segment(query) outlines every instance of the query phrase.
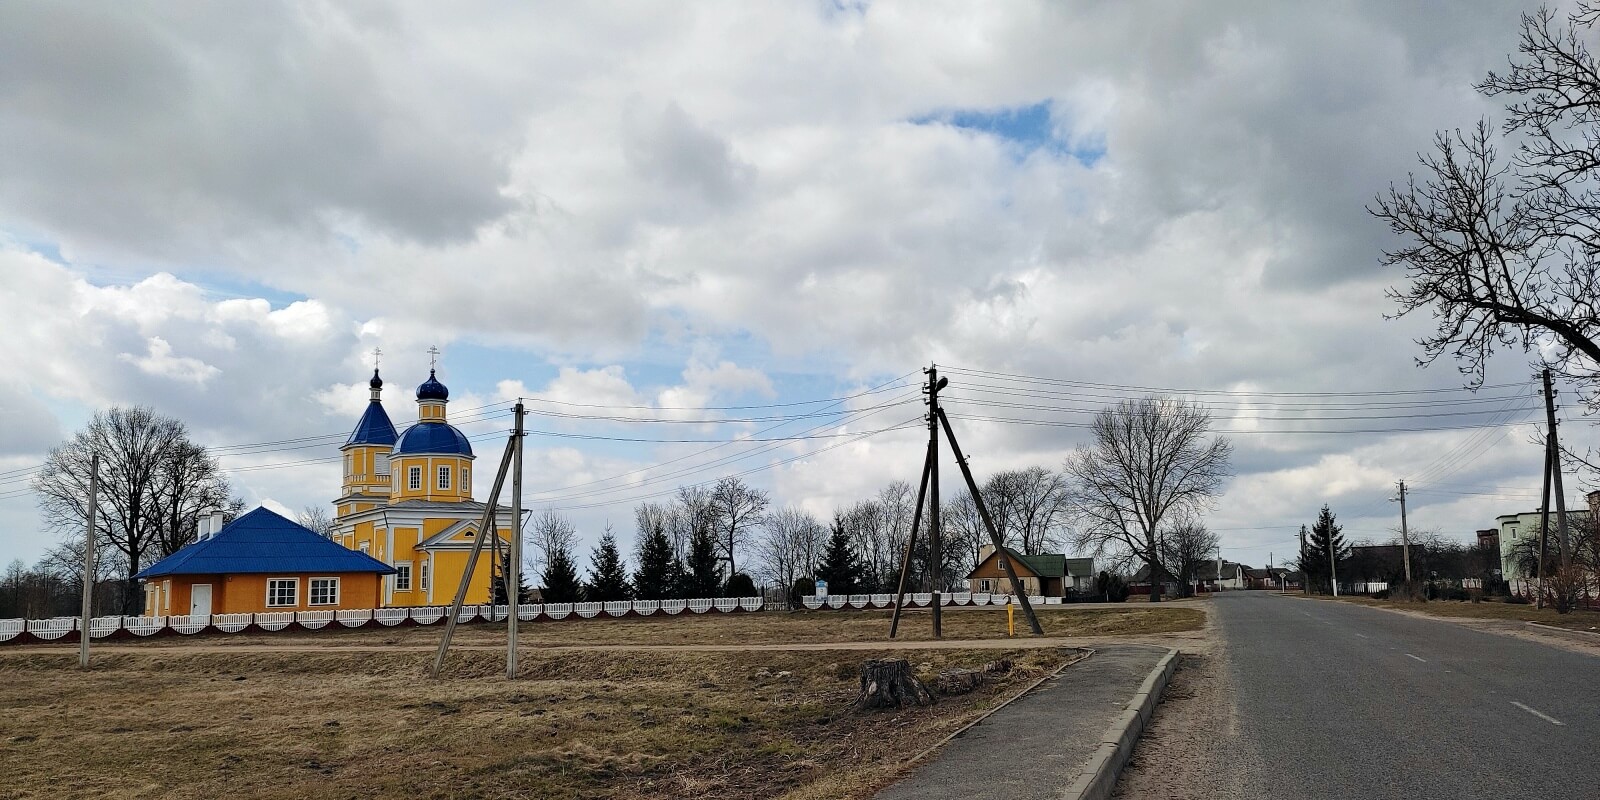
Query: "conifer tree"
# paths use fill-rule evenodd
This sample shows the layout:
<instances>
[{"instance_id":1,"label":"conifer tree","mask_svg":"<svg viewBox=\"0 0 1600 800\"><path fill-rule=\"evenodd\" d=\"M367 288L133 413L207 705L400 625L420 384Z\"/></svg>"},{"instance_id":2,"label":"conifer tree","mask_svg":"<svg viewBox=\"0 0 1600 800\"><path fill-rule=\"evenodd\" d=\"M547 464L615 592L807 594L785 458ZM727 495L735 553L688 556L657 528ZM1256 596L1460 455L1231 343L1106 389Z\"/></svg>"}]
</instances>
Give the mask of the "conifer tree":
<instances>
[{"instance_id":1,"label":"conifer tree","mask_svg":"<svg viewBox=\"0 0 1600 800\"><path fill-rule=\"evenodd\" d=\"M584 589L587 601L595 602L618 601L632 599L632 593L627 578L627 574L616 544L615 536L608 527L591 556L590 577Z\"/></svg>"},{"instance_id":2,"label":"conifer tree","mask_svg":"<svg viewBox=\"0 0 1600 800\"><path fill-rule=\"evenodd\" d=\"M1305 551L1301 556L1301 567L1309 586L1319 587L1323 591L1331 591L1331 580L1330 553L1333 559L1342 562L1349 558L1351 551L1342 534L1342 527L1336 523L1336 515L1331 512L1329 506L1325 504L1320 512L1317 520L1309 530Z\"/></svg>"},{"instance_id":3,"label":"conifer tree","mask_svg":"<svg viewBox=\"0 0 1600 800\"><path fill-rule=\"evenodd\" d=\"M633 575L634 597L643 600L653 600L670 599L677 596L677 577L680 570L674 555L671 543L662 524L657 520L646 532L638 547L637 558L638 568Z\"/></svg>"},{"instance_id":4,"label":"conifer tree","mask_svg":"<svg viewBox=\"0 0 1600 800\"><path fill-rule=\"evenodd\" d=\"M686 598L708 598L720 596L722 585L719 560L717 554L716 544L709 526L697 526L691 537L687 562L684 566L683 589L682 595Z\"/></svg>"},{"instance_id":5,"label":"conifer tree","mask_svg":"<svg viewBox=\"0 0 1600 800\"><path fill-rule=\"evenodd\" d=\"M547 603L572 603L580 600L582 587L569 549L565 547L552 548L547 557L547 566L543 573L543 600Z\"/></svg>"},{"instance_id":6,"label":"conifer tree","mask_svg":"<svg viewBox=\"0 0 1600 800\"><path fill-rule=\"evenodd\" d=\"M824 551L822 561L816 571L816 578L827 582L829 595L846 595L860 592L863 569L859 557L851 546L849 533L842 515L836 514L828 542Z\"/></svg>"}]
</instances>

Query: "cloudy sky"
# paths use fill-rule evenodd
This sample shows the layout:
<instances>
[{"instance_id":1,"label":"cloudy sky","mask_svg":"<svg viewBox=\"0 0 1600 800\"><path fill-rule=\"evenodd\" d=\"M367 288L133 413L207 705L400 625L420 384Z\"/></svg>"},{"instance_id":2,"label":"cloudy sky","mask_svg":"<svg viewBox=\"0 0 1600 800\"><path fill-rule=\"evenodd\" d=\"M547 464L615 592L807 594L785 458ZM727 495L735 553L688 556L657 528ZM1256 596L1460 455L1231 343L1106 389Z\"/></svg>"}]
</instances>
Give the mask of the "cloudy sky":
<instances>
[{"instance_id":1,"label":"cloudy sky","mask_svg":"<svg viewBox=\"0 0 1600 800\"><path fill-rule=\"evenodd\" d=\"M820 515L919 471L922 433L906 427L921 413L910 384L930 361L952 366L951 410L978 472L1061 461L1093 409L1138 387L1200 389L1237 446L1236 477L1210 517L1228 556L1256 565L1292 553L1296 529L1329 502L1355 538L1385 539L1397 521L1392 482L1413 480L1411 523L1465 539L1500 513L1533 507L1541 458L1527 426L1461 427L1534 419L1525 357L1500 358L1478 396L1455 391L1463 382L1450 363L1418 370L1412 341L1428 320L1385 321L1384 231L1363 209L1389 181L1403 178L1436 130L1468 125L1499 110L1470 89L1515 46L1519 2L1131 3L800 2L785 3L3 4L0 19L0 313L6 319L0 417L0 561L35 559L52 543L25 488L28 470L99 407L142 403L179 418L223 456L241 498L290 510L331 501L340 489L336 449L364 406L372 349L381 347L391 416L415 419L410 395L437 344L454 414L487 462L496 458L510 398L531 400L528 504L566 509L591 541L609 520L630 543L636 501L732 472Z\"/></svg>"}]
</instances>

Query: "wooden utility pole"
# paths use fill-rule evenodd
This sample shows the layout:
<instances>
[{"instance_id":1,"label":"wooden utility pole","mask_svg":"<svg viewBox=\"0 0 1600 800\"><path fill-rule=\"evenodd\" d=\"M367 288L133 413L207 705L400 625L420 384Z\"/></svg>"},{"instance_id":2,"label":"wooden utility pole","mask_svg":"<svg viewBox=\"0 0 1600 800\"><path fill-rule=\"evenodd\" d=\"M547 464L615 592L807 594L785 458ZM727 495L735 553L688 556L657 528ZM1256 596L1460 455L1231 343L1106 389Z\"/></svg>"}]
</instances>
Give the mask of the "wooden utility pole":
<instances>
[{"instance_id":1,"label":"wooden utility pole","mask_svg":"<svg viewBox=\"0 0 1600 800\"><path fill-rule=\"evenodd\" d=\"M88 668L90 658L90 629L92 617L92 597L95 580L95 557L98 493L98 476L99 454L94 452L91 457L91 472L89 482L89 501L87 509L87 526L85 540L83 587L81 602L79 664L80 668Z\"/></svg>"},{"instance_id":2,"label":"wooden utility pole","mask_svg":"<svg viewBox=\"0 0 1600 800\"><path fill-rule=\"evenodd\" d=\"M497 536L496 525L496 512L498 500L515 452L517 438L513 436L508 439L501 463L493 483L493 487L481 518L479 528L453 600L436 657L430 669L430 677L437 678L442 668L471 581L472 575L486 539Z\"/></svg>"},{"instance_id":3,"label":"wooden utility pole","mask_svg":"<svg viewBox=\"0 0 1600 800\"><path fill-rule=\"evenodd\" d=\"M1540 539L1537 565L1536 608L1543 609L1545 596L1545 566L1549 527L1551 484L1555 458L1551 440L1547 438L1546 442L1543 483L1541 499L1539 533Z\"/></svg>"},{"instance_id":4,"label":"wooden utility pole","mask_svg":"<svg viewBox=\"0 0 1600 800\"><path fill-rule=\"evenodd\" d=\"M937 393L948 383L948 379L939 379L936 366L931 365L928 371L930 458L928 463L930 492L929 503L929 580L931 584L931 606L933 635L935 639L942 638L942 609L941 604L942 552L941 503L939 486L938 419L940 412Z\"/></svg>"},{"instance_id":5,"label":"wooden utility pole","mask_svg":"<svg viewBox=\"0 0 1600 800\"><path fill-rule=\"evenodd\" d=\"M907 586L909 571L916 545L918 529L920 525L924 502L929 482L929 465L937 456L935 444L930 441L918 492L912 523L907 542L900 573L889 635L891 639L896 636Z\"/></svg>"},{"instance_id":6,"label":"wooden utility pole","mask_svg":"<svg viewBox=\"0 0 1600 800\"><path fill-rule=\"evenodd\" d=\"M1402 531L1403 558L1406 583L1409 592L1412 582L1412 569L1406 509L1406 496L1407 492L1404 480L1398 481L1399 493L1398 500L1400 504Z\"/></svg>"},{"instance_id":7,"label":"wooden utility pole","mask_svg":"<svg viewBox=\"0 0 1600 800\"><path fill-rule=\"evenodd\" d=\"M513 436L514 454L513 458L512 527L505 581L509 612L507 619L507 679L515 679L518 669L518 638L520 593L521 545L522 533L521 506L523 482L523 447L525 408L520 398L514 409L515 417Z\"/></svg>"},{"instance_id":8,"label":"wooden utility pole","mask_svg":"<svg viewBox=\"0 0 1600 800\"><path fill-rule=\"evenodd\" d=\"M1546 367L1542 372L1543 390L1547 414L1549 447L1551 451L1550 467L1557 517L1557 528L1560 553L1560 564L1564 573L1570 566L1571 550L1559 454L1558 426L1555 414L1554 393L1552 387L1550 370Z\"/></svg>"},{"instance_id":9,"label":"wooden utility pole","mask_svg":"<svg viewBox=\"0 0 1600 800\"><path fill-rule=\"evenodd\" d=\"M966 459L960 448L949 421L941 408L937 414L977 509L989 533L1000 563L1008 579L1017 601L1022 607L1032 632L1036 635L1043 635L1042 629L1029 599L1009 560L1008 555L976 483Z\"/></svg>"},{"instance_id":10,"label":"wooden utility pole","mask_svg":"<svg viewBox=\"0 0 1600 800\"><path fill-rule=\"evenodd\" d=\"M924 390L929 397L929 441L910 535L905 550L891 623L890 638L896 637L917 535L926 499L929 519L929 579L931 583L933 631L936 639L942 637L942 536L938 476L939 433L942 429L961 468L963 476L998 555L998 561L1022 607L1032 630L1037 635L1042 635L1043 631L1008 557L946 416L938 403L938 392L948 385L948 378L938 378L936 366L927 369L928 383Z\"/></svg>"}]
</instances>

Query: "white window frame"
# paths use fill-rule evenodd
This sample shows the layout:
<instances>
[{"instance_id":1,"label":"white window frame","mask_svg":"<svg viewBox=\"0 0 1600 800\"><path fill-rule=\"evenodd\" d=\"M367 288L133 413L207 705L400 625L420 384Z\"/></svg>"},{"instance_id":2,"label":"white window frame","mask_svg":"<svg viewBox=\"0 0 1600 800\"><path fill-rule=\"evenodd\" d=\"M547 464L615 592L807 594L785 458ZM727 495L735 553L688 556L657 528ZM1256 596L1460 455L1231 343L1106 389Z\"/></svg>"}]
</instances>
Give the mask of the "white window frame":
<instances>
[{"instance_id":1,"label":"white window frame","mask_svg":"<svg viewBox=\"0 0 1600 800\"><path fill-rule=\"evenodd\" d=\"M389 454L380 452L374 454L374 474L380 476L388 476L390 472Z\"/></svg>"},{"instance_id":2,"label":"white window frame","mask_svg":"<svg viewBox=\"0 0 1600 800\"><path fill-rule=\"evenodd\" d=\"M357 548L361 553L370 555L371 545L370 541L361 541Z\"/></svg>"},{"instance_id":3,"label":"white window frame","mask_svg":"<svg viewBox=\"0 0 1600 800\"><path fill-rule=\"evenodd\" d=\"M354 453L346 452L344 455L344 474L348 476L354 474Z\"/></svg>"},{"instance_id":4,"label":"white window frame","mask_svg":"<svg viewBox=\"0 0 1600 800\"><path fill-rule=\"evenodd\" d=\"M308 578L308 587L307 598L309 606L337 606L340 600L341 586L340 578L335 575ZM332 592L332 598L324 602L318 602L316 598L316 590L318 582L331 582Z\"/></svg>"},{"instance_id":5,"label":"white window frame","mask_svg":"<svg viewBox=\"0 0 1600 800\"><path fill-rule=\"evenodd\" d=\"M413 567L413 563L409 561L397 562L393 565L397 571L393 578L393 588L395 592L404 591L408 592L412 590Z\"/></svg>"},{"instance_id":6,"label":"white window frame","mask_svg":"<svg viewBox=\"0 0 1600 800\"><path fill-rule=\"evenodd\" d=\"M270 608L290 608L299 606L299 578L269 578L266 587L266 606ZM286 583L292 590L292 594L288 603L274 602L274 590L283 586Z\"/></svg>"},{"instance_id":7,"label":"white window frame","mask_svg":"<svg viewBox=\"0 0 1600 800\"><path fill-rule=\"evenodd\" d=\"M423 560L419 565L418 575L419 581L419 590L423 592L427 592L431 589L430 582L430 574L429 563Z\"/></svg>"},{"instance_id":8,"label":"white window frame","mask_svg":"<svg viewBox=\"0 0 1600 800\"><path fill-rule=\"evenodd\" d=\"M439 465L437 468L437 488L440 490L449 490L451 487L451 469L449 465Z\"/></svg>"},{"instance_id":9,"label":"white window frame","mask_svg":"<svg viewBox=\"0 0 1600 800\"><path fill-rule=\"evenodd\" d=\"M993 593L993 583L992 579L980 579L980 593Z\"/></svg>"},{"instance_id":10,"label":"white window frame","mask_svg":"<svg viewBox=\"0 0 1600 800\"><path fill-rule=\"evenodd\" d=\"M422 468L419 466L413 466L408 468L408 473L407 477L409 490L414 491L419 491L422 487Z\"/></svg>"},{"instance_id":11,"label":"white window frame","mask_svg":"<svg viewBox=\"0 0 1600 800\"><path fill-rule=\"evenodd\" d=\"M470 493L471 489L470 478L470 466L463 464L461 472L461 485L462 491Z\"/></svg>"}]
</instances>

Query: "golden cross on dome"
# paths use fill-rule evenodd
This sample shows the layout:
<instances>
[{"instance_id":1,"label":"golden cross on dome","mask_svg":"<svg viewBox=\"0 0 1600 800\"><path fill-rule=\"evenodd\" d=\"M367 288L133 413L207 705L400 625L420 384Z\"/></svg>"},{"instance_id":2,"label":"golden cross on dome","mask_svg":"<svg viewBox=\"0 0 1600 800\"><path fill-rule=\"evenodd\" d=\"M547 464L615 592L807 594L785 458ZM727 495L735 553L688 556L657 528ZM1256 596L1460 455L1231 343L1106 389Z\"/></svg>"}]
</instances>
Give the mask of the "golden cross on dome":
<instances>
[{"instance_id":1,"label":"golden cross on dome","mask_svg":"<svg viewBox=\"0 0 1600 800\"><path fill-rule=\"evenodd\" d=\"M436 369L437 358L441 351L435 346L430 346L427 352L430 354L430 369Z\"/></svg>"}]
</instances>

